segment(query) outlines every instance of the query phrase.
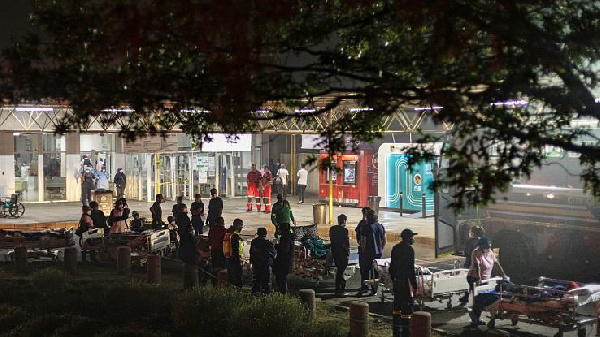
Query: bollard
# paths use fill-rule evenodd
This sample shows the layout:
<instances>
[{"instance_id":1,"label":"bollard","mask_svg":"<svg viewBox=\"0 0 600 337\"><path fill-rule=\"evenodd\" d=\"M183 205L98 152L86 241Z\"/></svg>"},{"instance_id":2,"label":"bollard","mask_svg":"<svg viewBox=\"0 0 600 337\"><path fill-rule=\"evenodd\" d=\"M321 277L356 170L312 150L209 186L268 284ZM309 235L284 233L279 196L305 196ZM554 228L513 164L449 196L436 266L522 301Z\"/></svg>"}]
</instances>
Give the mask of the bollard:
<instances>
[{"instance_id":1,"label":"bollard","mask_svg":"<svg viewBox=\"0 0 600 337\"><path fill-rule=\"evenodd\" d=\"M314 318L314 314L316 310L316 298L315 300L316 295L314 290L310 289L300 289L299 292L300 299L303 304L307 308L309 316L308 316L310 321Z\"/></svg>"},{"instance_id":2,"label":"bollard","mask_svg":"<svg viewBox=\"0 0 600 337\"><path fill-rule=\"evenodd\" d=\"M426 218L426 195L424 192L422 195L422 218Z\"/></svg>"},{"instance_id":3,"label":"bollard","mask_svg":"<svg viewBox=\"0 0 600 337\"><path fill-rule=\"evenodd\" d=\"M400 192L400 198L399 202L400 202L399 206L400 210L400 215L402 218L403 214L403 192Z\"/></svg>"},{"instance_id":4,"label":"bollard","mask_svg":"<svg viewBox=\"0 0 600 337\"><path fill-rule=\"evenodd\" d=\"M14 250L14 252L15 272L18 274L24 274L28 272L27 250L28 249L24 246L17 246Z\"/></svg>"},{"instance_id":5,"label":"bollard","mask_svg":"<svg viewBox=\"0 0 600 337\"><path fill-rule=\"evenodd\" d=\"M67 247L64 251L64 268L67 273L71 273L72 274L76 273L78 264L78 249L74 247Z\"/></svg>"},{"instance_id":6,"label":"bollard","mask_svg":"<svg viewBox=\"0 0 600 337\"><path fill-rule=\"evenodd\" d=\"M488 330L485 335L487 337L510 337L510 333L508 331L502 330Z\"/></svg>"},{"instance_id":7,"label":"bollard","mask_svg":"<svg viewBox=\"0 0 600 337\"><path fill-rule=\"evenodd\" d=\"M118 256L117 257L117 274L126 276L130 275L131 269L131 247L127 246L118 247L117 252Z\"/></svg>"},{"instance_id":8,"label":"bollard","mask_svg":"<svg viewBox=\"0 0 600 337\"><path fill-rule=\"evenodd\" d=\"M417 311L412 314L411 325L411 336L420 337L429 337L431 334L431 313L422 311Z\"/></svg>"},{"instance_id":9,"label":"bollard","mask_svg":"<svg viewBox=\"0 0 600 337\"><path fill-rule=\"evenodd\" d=\"M184 264L183 265L183 283L184 289L194 288L199 286L198 271L196 265L186 263Z\"/></svg>"},{"instance_id":10,"label":"bollard","mask_svg":"<svg viewBox=\"0 0 600 337\"><path fill-rule=\"evenodd\" d=\"M217 286L220 287L225 287L227 286L229 282L228 273L226 269L222 269L217 272Z\"/></svg>"},{"instance_id":11,"label":"bollard","mask_svg":"<svg viewBox=\"0 0 600 337\"><path fill-rule=\"evenodd\" d=\"M360 302L351 302L349 310L350 324L350 329L349 336L354 337L367 337L369 334L369 307L368 303Z\"/></svg>"},{"instance_id":12,"label":"bollard","mask_svg":"<svg viewBox=\"0 0 600 337\"><path fill-rule=\"evenodd\" d=\"M147 255L147 282L153 284L161 284L161 256L153 254Z\"/></svg>"}]
</instances>

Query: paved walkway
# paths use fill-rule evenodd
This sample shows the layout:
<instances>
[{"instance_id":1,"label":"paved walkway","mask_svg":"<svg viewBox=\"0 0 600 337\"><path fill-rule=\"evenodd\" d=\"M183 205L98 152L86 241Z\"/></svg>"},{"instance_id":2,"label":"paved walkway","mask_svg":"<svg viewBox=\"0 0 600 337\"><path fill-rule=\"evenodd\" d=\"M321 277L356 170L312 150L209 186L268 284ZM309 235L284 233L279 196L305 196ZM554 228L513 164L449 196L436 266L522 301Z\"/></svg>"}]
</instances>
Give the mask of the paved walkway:
<instances>
[{"instance_id":1,"label":"paved walkway","mask_svg":"<svg viewBox=\"0 0 600 337\"><path fill-rule=\"evenodd\" d=\"M16 219L6 218L0 220L0 228L13 228L32 229L37 227L70 226L76 226L81 214L81 204L77 202L58 202L54 203L25 203L26 211L23 217ZM400 241L399 233L405 228L411 228L419 234L416 238L417 244L425 245L433 247L434 239L434 228L433 217L421 218L419 214L406 214L402 216L397 212L383 211L382 209L379 213L379 219L386 229L388 241L391 243ZM224 217L227 225L232 223L235 218L244 219L244 234L254 235L258 227L266 227L272 233L274 229L270 222L270 214L246 211L246 198L224 198ZM313 224L313 204L318 203L316 198L306 200L305 204L296 204L295 199L289 199L292 203L292 209L298 226ZM347 215L350 234L354 235L354 228L362 217L360 208L334 206L334 222L337 222L337 216L341 214ZM149 210L151 203L136 201L129 201L129 205L132 211L138 211L142 217L150 218L151 214ZM165 220L171 213L171 209L174 202L165 202L162 207ZM322 237L328 237L329 225L319 226L319 232ZM208 198L203 201L208 205ZM186 201L188 208L191 202Z\"/></svg>"}]
</instances>

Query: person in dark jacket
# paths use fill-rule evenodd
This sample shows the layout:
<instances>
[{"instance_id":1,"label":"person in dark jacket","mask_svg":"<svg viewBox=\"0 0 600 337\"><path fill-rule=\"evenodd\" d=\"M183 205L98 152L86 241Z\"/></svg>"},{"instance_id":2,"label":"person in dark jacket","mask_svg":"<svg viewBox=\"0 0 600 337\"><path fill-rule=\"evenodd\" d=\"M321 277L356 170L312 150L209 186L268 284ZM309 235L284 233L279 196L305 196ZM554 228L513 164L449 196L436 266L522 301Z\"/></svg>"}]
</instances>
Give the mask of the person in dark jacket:
<instances>
[{"instance_id":1,"label":"person in dark jacket","mask_svg":"<svg viewBox=\"0 0 600 337\"><path fill-rule=\"evenodd\" d=\"M343 214L338 216L338 225L330 227L329 234L331 245L331 250L336 268L336 275L335 282L336 286L335 291L335 295L345 295L345 286L346 282L344 278L344 273L347 267L350 249L349 237L347 227L346 229L347 216Z\"/></svg>"},{"instance_id":2,"label":"person in dark jacket","mask_svg":"<svg viewBox=\"0 0 600 337\"><path fill-rule=\"evenodd\" d=\"M363 260L361 266L361 276L365 279L378 279L378 272L373 266L373 260L381 258L386 242L386 233L384 228L378 221L378 219L373 210L369 209L367 212L366 224L361 231L361 254L360 258ZM370 295L373 296L377 294L378 287L376 282L371 287ZM362 296L365 291L362 287L357 295Z\"/></svg>"},{"instance_id":3,"label":"person in dark jacket","mask_svg":"<svg viewBox=\"0 0 600 337\"><path fill-rule=\"evenodd\" d=\"M130 225L130 230L138 233L143 231L144 229L144 222L142 218L141 219L139 213L140 212L134 211L130 214L132 214L133 220L131 220Z\"/></svg>"},{"instance_id":4,"label":"person in dark jacket","mask_svg":"<svg viewBox=\"0 0 600 337\"><path fill-rule=\"evenodd\" d=\"M464 252L465 256L464 268L469 269L472 263L472 254L474 250L478 247L478 242L480 238L484 236L484 229L479 226L472 226L469 232L469 238L465 244ZM469 285L469 291L465 292L464 296L460 298L460 302L465 303L469 303L469 295L472 290L473 292L475 279L471 276L467 276L467 281Z\"/></svg>"},{"instance_id":5,"label":"person in dark jacket","mask_svg":"<svg viewBox=\"0 0 600 337\"><path fill-rule=\"evenodd\" d=\"M195 194L195 201L191 204L190 211L192 216L191 221L195 231L195 236L203 234L204 218L204 204L202 201L200 194Z\"/></svg>"},{"instance_id":6,"label":"person in dark jacket","mask_svg":"<svg viewBox=\"0 0 600 337\"><path fill-rule=\"evenodd\" d=\"M181 260L186 264L190 264L195 265L197 261L198 255L196 247L196 240L194 236L194 230L192 225L188 224L185 228L185 231L180 231L180 236L179 255Z\"/></svg>"},{"instance_id":7,"label":"person in dark jacket","mask_svg":"<svg viewBox=\"0 0 600 337\"><path fill-rule=\"evenodd\" d=\"M106 221L106 217L103 211L99 210L99 204L95 201L91 201L93 202L90 202L91 213L91 217L93 221L95 229L96 228L103 228L106 235L107 233L108 235L108 227Z\"/></svg>"},{"instance_id":8,"label":"person in dark jacket","mask_svg":"<svg viewBox=\"0 0 600 337\"><path fill-rule=\"evenodd\" d=\"M251 242L250 253L250 263L252 264L253 276L253 283L252 292L257 293L261 292L266 294L272 292L271 277L271 273L274 260L276 255L276 251L272 242L266 239L267 230L262 227L257 229L257 237Z\"/></svg>"},{"instance_id":9,"label":"person in dark jacket","mask_svg":"<svg viewBox=\"0 0 600 337\"><path fill-rule=\"evenodd\" d=\"M179 206L178 213L177 211L178 216L176 219L176 223L178 228L178 232L180 237L180 241L183 235L187 233L188 227L190 224L191 226L191 221L188 215L187 207L184 203Z\"/></svg>"},{"instance_id":10,"label":"person in dark jacket","mask_svg":"<svg viewBox=\"0 0 600 337\"><path fill-rule=\"evenodd\" d=\"M368 291L368 287L365 282L364 274L361 270L367 270L368 268L367 262L362 257L362 247L360 246L361 242L361 234L367 224L367 214L370 209L369 207L363 207L361 210L362 218L357 225L355 232L355 237L357 241L358 246L359 264L361 281L360 285L359 294L361 294Z\"/></svg>"},{"instance_id":11,"label":"person in dark jacket","mask_svg":"<svg viewBox=\"0 0 600 337\"><path fill-rule=\"evenodd\" d=\"M234 220L232 225L227 231L225 239L226 241L229 233L229 237L231 248L231 256L228 256L224 249L227 259L227 267L230 284L240 289L243 285L243 263L242 259L243 255L243 243L240 234L243 227L243 221L239 218Z\"/></svg>"},{"instance_id":12,"label":"person in dark jacket","mask_svg":"<svg viewBox=\"0 0 600 337\"><path fill-rule=\"evenodd\" d=\"M172 210L173 217L176 219L178 219L179 213L180 212L182 207L187 205L184 203L183 202L183 198L182 196L178 196L176 199L176 204L173 205ZM183 229L186 230L188 229Z\"/></svg>"},{"instance_id":13,"label":"person in dark jacket","mask_svg":"<svg viewBox=\"0 0 600 337\"><path fill-rule=\"evenodd\" d=\"M281 229L281 235L279 242L276 246L277 255L273 267L273 271L275 275L278 291L283 294L287 294L289 290L288 288L287 275L293 272L294 258L294 233L290 232L288 225L284 224Z\"/></svg>"},{"instance_id":14,"label":"person in dark jacket","mask_svg":"<svg viewBox=\"0 0 600 337\"><path fill-rule=\"evenodd\" d=\"M208 208L207 225L211 226L216 223L217 219L222 216L223 209L224 205L223 206L223 201L217 194L217 189L213 188L210 192L211 194L211 198L209 202Z\"/></svg>"},{"instance_id":15,"label":"person in dark jacket","mask_svg":"<svg viewBox=\"0 0 600 337\"><path fill-rule=\"evenodd\" d=\"M150 209L152 216L152 228L155 229L160 229L163 227L162 216L162 212L161 203L165 203L165 199L162 194L156 194L156 198L155 201L150 208Z\"/></svg>"},{"instance_id":16,"label":"person in dark jacket","mask_svg":"<svg viewBox=\"0 0 600 337\"><path fill-rule=\"evenodd\" d=\"M95 174L91 172L91 167L86 167L82 174L82 198L81 196L82 205L88 205L91 200L91 191L95 189Z\"/></svg>"},{"instance_id":17,"label":"person in dark jacket","mask_svg":"<svg viewBox=\"0 0 600 337\"><path fill-rule=\"evenodd\" d=\"M210 253L212 265L213 273L215 276L221 270L226 268L226 262L225 257L223 251L223 242L226 231L224 224L224 220L222 217L218 217L214 225L210 227L208 235L208 239L210 248ZM217 285L216 284L216 278L213 278L213 284Z\"/></svg>"},{"instance_id":18,"label":"person in dark jacket","mask_svg":"<svg viewBox=\"0 0 600 337\"><path fill-rule=\"evenodd\" d=\"M413 301L414 293L417 289L417 283L415 271L415 255L413 247L415 233L410 229L404 229L401 233L401 242L394 246L391 253L391 261L389 269L389 273L393 283L393 292L394 296L393 309L393 337L406 337L410 336L410 321L413 310Z\"/></svg>"},{"instance_id":19,"label":"person in dark jacket","mask_svg":"<svg viewBox=\"0 0 600 337\"><path fill-rule=\"evenodd\" d=\"M126 185L126 176L123 171L122 168L118 168L113 180L117 189L117 198L122 198L124 195L124 193Z\"/></svg>"}]
</instances>

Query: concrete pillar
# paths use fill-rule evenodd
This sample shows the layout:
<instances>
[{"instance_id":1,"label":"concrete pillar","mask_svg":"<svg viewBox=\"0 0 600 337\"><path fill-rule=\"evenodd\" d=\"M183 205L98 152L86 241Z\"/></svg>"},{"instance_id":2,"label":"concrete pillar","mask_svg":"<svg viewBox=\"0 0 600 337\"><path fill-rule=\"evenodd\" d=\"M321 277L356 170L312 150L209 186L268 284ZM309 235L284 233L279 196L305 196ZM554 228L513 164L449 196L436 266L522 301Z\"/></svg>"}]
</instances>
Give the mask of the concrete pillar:
<instances>
[{"instance_id":1,"label":"concrete pillar","mask_svg":"<svg viewBox=\"0 0 600 337\"><path fill-rule=\"evenodd\" d=\"M354 337L365 337L369 336L369 304L362 302L351 302L349 311L350 323L350 329L349 336Z\"/></svg>"},{"instance_id":2,"label":"concrete pillar","mask_svg":"<svg viewBox=\"0 0 600 337\"><path fill-rule=\"evenodd\" d=\"M117 274L126 276L130 275L131 269L131 247L127 246L122 246L117 249L118 258L117 261Z\"/></svg>"},{"instance_id":3,"label":"concrete pillar","mask_svg":"<svg viewBox=\"0 0 600 337\"><path fill-rule=\"evenodd\" d=\"M66 272L71 274L76 273L77 269L78 257L78 251L76 247L67 247L64 251L64 267Z\"/></svg>"},{"instance_id":4,"label":"concrete pillar","mask_svg":"<svg viewBox=\"0 0 600 337\"><path fill-rule=\"evenodd\" d=\"M28 249L24 246L16 246L14 250L14 252L15 272L18 274L24 274L28 272L27 250Z\"/></svg>"},{"instance_id":5,"label":"concrete pillar","mask_svg":"<svg viewBox=\"0 0 600 337\"><path fill-rule=\"evenodd\" d=\"M0 196L9 196L15 192L15 182L16 180L15 175L14 138L15 136L10 132L0 132Z\"/></svg>"},{"instance_id":6,"label":"concrete pillar","mask_svg":"<svg viewBox=\"0 0 600 337\"><path fill-rule=\"evenodd\" d=\"M314 317L314 314L316 310L316 306L315 291L312 289L300 289L299 292L300 299L307 309L309 314L309 318L311 321Z\"/></svg>"},{"instance_id":7,"label":"concrete pillar","mask_svg":"<svg viewBox=\"0 0 600 337\"><path fill-rule=\"evenodd\" d=\"M198 270L196 266L192 264L184 263L183 266L183 281L184 289L194 288L199 286Z\"/></svg>"},{"instance_id":8,"label":"concrete pillar","mask_svg":"<svg viewBox=\"0 0 600 337\"><path fill-rule=\"evenodd\" d=\"M226 269L222 269L217 272L217 286L220 287L225 287L228 285L229 281L228 273Z\"/></svg>"},{"instance_id":9,"label":"concrete pillar","mask_svg":"<svg viewBox=\"0 0 600 337\"><path fill-rule=\"evenodd\" d=\"M412 314L411 325L411 335L415 337L429 337L431 334L431 313L422 311L417 311Z\"/></svg>"},{"instance_id":10,"label":"concrete pillar","mask_svg":"<svg viewBox=\"0 0 600 337\"><path fill-rule=\"evenodd\" d=\"M66 156L66 163L64 164L66 168L66 197L68 201L79 201L81 198L81 184L79 172L81 159L80 156L80 140L79 133L75 132L68 132L65 136L66 150L65 148Z\"/></svg>"},{"instance_id":11,"label":"concrete pillar","mask_svg":"<svg viewBox=\"0 0 600 337\"><path fill-rule=\"evenodd\" d=\"M149 254L147 258L147 282L153 284L161 284L161 256L153 254Z\"/></svg>"}]
</instances>

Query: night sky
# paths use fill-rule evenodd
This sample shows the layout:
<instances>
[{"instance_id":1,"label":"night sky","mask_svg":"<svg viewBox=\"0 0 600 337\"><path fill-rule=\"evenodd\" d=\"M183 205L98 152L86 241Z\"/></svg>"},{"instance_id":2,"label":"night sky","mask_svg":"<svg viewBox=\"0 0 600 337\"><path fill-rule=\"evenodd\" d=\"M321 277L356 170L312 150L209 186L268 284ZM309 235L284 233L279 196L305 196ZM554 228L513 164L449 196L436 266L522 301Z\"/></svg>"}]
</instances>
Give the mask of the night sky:
<instances>
[{"instance_id":1,"label":"night sky","mask_svg":"<svg viewBox=\"0 0 600 337\"><path fill-rule=\"evenodd\" d=\"M12 38L21 36L26 32L29 27L28 20L28 14L30 7L30 0L0 0L0 49L10 44Z\"/></svg>"}]
</instances>

